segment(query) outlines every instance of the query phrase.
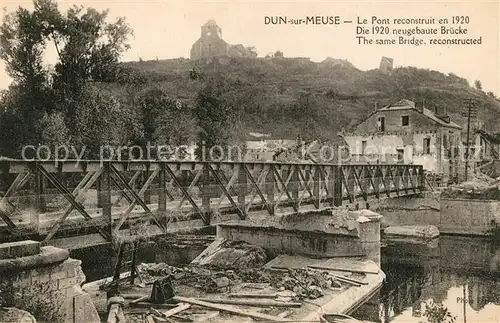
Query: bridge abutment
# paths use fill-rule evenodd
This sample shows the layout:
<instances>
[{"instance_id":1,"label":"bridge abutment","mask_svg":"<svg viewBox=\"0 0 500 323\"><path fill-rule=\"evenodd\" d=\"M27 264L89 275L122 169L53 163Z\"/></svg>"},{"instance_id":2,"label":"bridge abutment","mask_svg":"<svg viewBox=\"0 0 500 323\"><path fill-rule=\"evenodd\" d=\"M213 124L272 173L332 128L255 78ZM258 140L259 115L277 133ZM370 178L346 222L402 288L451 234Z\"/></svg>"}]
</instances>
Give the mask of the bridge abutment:
<instances>
[{"instance_id":1,"label":"bridge abutment","mask_svg":"<svg viewBox=\"0 0 500 323\"><path fill-rule=\"evenodd\" d=\"M0 299L4 306L11 306L28 311L40 321L61 322L101 322L89 295L82 290L80 286L86 280L81 268L81 261L69 258L68 250L57 248L51 246L41 247L39 242L27 240L17 242L0 244Z\"/></svg>"}]
</instances>

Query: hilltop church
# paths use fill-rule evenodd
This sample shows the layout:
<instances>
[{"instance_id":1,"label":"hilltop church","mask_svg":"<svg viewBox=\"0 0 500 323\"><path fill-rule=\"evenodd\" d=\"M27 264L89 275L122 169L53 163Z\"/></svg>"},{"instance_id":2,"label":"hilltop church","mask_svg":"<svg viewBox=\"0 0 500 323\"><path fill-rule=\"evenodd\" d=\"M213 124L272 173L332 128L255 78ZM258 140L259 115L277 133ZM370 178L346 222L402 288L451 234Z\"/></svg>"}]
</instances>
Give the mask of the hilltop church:
<instances>
[{"instance_id":1,"label":"hilltop church","mask_svg":"<svg viewBox=\"0 0 500 323\"><path fill-rule=\"evenodd\" d=\"M250 57L257 56L256 52L240 44L236 45L231 45L222 39L222 29L217 25L216 21L212 19L205 23L201 28L201 36L192 46L190 54L191 60L196 60L204 58L223 56Z\"/></svg>"}]
</instances>

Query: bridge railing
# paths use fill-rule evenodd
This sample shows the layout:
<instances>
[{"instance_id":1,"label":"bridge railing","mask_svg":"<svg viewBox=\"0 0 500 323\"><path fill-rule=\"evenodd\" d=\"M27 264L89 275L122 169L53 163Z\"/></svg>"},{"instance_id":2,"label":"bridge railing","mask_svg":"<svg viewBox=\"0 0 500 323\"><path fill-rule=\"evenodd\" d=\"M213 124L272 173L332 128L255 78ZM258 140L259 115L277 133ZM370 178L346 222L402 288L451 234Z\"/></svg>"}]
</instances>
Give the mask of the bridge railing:
<instances>
[{"instance_id":1,"label":"bridge railing","mask_svg":"<svg viewBox=\"0 0 500 323\"><path fill-rule=\"evenodd\" d=\"M0 201L0 231L8 235L24 234L41 236L47 241L62 234L76 234L83 230L92 230L108 240L125 229L129 230L138 223L151 223L164 233L172 222L197 221L207 226L217 214L229 214L245 220L252 212L263 212L271 216L284 211L297 212L308 208L319 209L387 197L420 193L424 188L424 172L421 165L354 165L247 162L95 161L25 161L11 160L0 162L0 175L4 193Z\"/></svg>"}]
</instances>

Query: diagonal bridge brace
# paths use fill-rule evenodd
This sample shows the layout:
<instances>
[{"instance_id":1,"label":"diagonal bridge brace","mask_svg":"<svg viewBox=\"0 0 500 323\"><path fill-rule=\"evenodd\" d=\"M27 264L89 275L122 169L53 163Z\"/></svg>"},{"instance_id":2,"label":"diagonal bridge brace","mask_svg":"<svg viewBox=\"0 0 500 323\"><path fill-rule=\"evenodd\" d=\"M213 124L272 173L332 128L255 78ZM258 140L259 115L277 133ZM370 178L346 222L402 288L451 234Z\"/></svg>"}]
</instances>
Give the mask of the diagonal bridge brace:
<instances>
[{"instance_id":1,"label":"diagonal bridge brace","mask_svg":"<svg viewBox=\"0 0 500 323\"><path fill-rule=\"evenodd\" d=\"M241 219L245 219L246 218L245 214L235 202L232 198L231 195L228 190L231 186L229 186L233 183L229 182L228 184L228 188L225 187L220 177L210 164L206 164L209 170L212 174L225 195L230 202L233 207L237 210L238 214ZM236 178L235 176L232 177Z\"/></svg>"},{"instance_id":2,"label":"diagonal bridge brace","mask_svg":"<svg viewBox=\"0 0 500 323\"><path fill-rule=\"evenodd\" d=\"M116 177L116 180L120 183L122 187L125 187L124 194L130 194L133 200L129 207L121 218L119 224L114 228L114 233L117 234L121 227L127 219L129 214L137 203L141 206L147 214L151 216L157 225L162 231L166 233L166 228L162 225L160 220L155 216L139 195L143 193L149 186L153 180L159 172L159 170L155 170L148 179L139 193L135 192L120 174L114 166L110 164L111 177Z\"/></svg>"},{"instance_id":3,"label":"diagonal bridge brace","mask_svg":"<svg viewBox=\"0 0 500 323\"><path fill-rule=\"evenodd\" d=\"M4 205L5 202L8 206L12 208L11 214L15 211L15 207L10 200L9 202L9 196L14 193L28 182L32 174L30 173L22 173L17 175L13 182L8 189L0 201L0 205ZM10 230L15 229L16 225L12 221L9 216L9 213L0 206L0 217L7 225Z\"/></svg>"},{"instance_id":4,"label":"diagonal bridge brace","mask_svg":"<svg viewBox=\"0 0 500 323\"><path fill-rule=\"evenodd\" d=\"M90 188L99 177L102 173L102 169L100 169L93 173L89 172L82 180L75 189L72 194L74 197L75 201ZM49 241L54 235L72 211L75 210L75 206L72 203L69 208L65 212L54 224L51 228L49 232L45 237L44 242ZM80 202L81 203L84 199L81 199Z\"/></svg>"},{"instance_id":5,"label":"diagonal bridge brace","mask_svg":"<svg viewBox=\"0 0 500 323\"><path fill-rule=\"evenodd\" d=\"M183 194L183 195L189 202L197 214L198 214L205 224L209 225L210 223L210 219L205 216L205 215L200 209L189 193L190 192L187 192L185 188L180 184L172 170L171 170L169 166L165 165L165 169L171 178L173 183L179 188Z\"/></svg>"},{"instance_id":6,"label":"diagonal bridge brace","mask_svg":"<svg viewBox=\"0 0 500 323\"><path fill-rule=\"evenodd\" d=\"M283 194L284 193L286 194L287 198L290 202L294 211L298 213L298 202L294 201L290 193L287 188L292 177L293 173L293 168L292 170L288 176L286 182L283 182L283 180L277 169L272 164L271 166L272 170L274 173L274 177L275 175L276 182L280 184L282 188L282 191L280 195L276 201L276 207L277 207L280 201Z\"/></svg>"},{"instance_id":7,"label":"diagonal bridge brace","mask_svg":"<svg viewBox=\"0 0 500 323\"><path fill-rule=\"evenodd\" d=\"M94 220L86 211L84 206L79 202L75 198L64 186L59 181L54 175L50 173L41 165L38 163L36 167L39 172L53 184L59 192L63 194L63 195L68 201L86 220L90 221ZM111 237L109 233L105 231L97 225L93 225L104 238L109 241L112 241Z\"/></svg>"},{"instance_id":8,"label":"diagonal bridge brace","mask_svg":"<svg viewBox=\"0 0 500 323\"><path fill-rule=\"evenodd\" d=\"M267 201L258 184L255 180L245 164L242 164L243 168L255 189L256 193L257 193L264 204L269 214L271 215L274 213L273 210L267 202ZM255 195L254 195L251 200L247 207L246 213L247 211L247 214L253 202ZM263 180L267 174L263 168L261 175Z\"/></svg>"}]
</instances>

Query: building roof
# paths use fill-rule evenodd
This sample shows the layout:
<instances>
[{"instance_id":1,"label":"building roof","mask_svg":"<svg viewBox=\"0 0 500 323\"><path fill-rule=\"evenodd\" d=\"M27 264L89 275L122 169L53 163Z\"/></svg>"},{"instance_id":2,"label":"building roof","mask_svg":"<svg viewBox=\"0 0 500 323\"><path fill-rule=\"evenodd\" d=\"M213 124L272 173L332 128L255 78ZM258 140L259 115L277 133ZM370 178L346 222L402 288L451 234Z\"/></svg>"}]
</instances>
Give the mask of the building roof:
<instances>
[{"instance_id":1,"label":"building roof","mask_svg":"<svg viewBox=\"0 0 500 323\"><path fill-rule=\"evenodd\" d=\"M442 125L447 127L451 127L459 129L462 129L462 127L454 122L450 120L449 124L445 121L436 116L436 114L432 111L424 107L422 113L429 118Z\"/></svg>"},{"instance_id":2,"label":"building roof","mask_svg":"<svg viewBox=\"0 0 500 323\"><path fill-rule=\"evenodd\" d=\"M383 107L371 113L367 118L376 113L380 111L384 111L407 110L413 110L423 114L423 115L437 123L445 127L455 128L458 129L462 129L462 127L454 122L450 120L449 123L443 120L436 115L432 110L425 108L419 107L421 108L416 107L414 102L410 100L406 99L401 100Z\"/></svg>"}]
</instances>

